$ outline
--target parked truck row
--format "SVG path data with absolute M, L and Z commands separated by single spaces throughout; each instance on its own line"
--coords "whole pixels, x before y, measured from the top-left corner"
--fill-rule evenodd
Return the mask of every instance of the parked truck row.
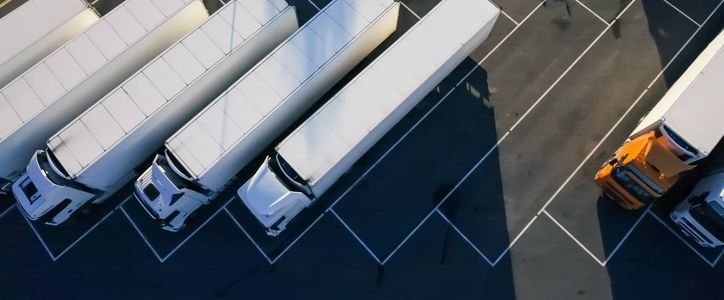
M 13 192 L 22 211 L 32 220 L 42 219 L 46 224 L 55 225 L 63 223 L 78 209 L 89 203 L 100 203 L 138 175 L 133 170 L 159 148 L 164 140 L 191 118 L 231 83 L 297 28 L 295 11 L 283 2 L 262 0 L 232 1 L 207 20 L 202 2 L 194 0 L 184 4 L 178 14 L 188 14 L 194 18 L 184 22 L 184 26 L 197 27 L 162 53 L 47 140 L 47 147 L 34 153 L 24 175 L 13 183 Z
M 188 0 L 177 0 L 159 1 L 165 5 L 157 7 L 151 2 L 143 0 L 129 0 L 117 7 L 91 26 L 51 53 L 0 89 L 0 157 L 12 157 L 13 159 L 0 160 L 0 185 L 3 191 L 9 191 L 10 184 L 20 176 L 35 150 L 42 148 L 47 139 L 122 82 L 137 70 L 202 21 L 207 16 L 203 4 Z
M 391 0 L 370 1 L 366 0 L 335 0 L 324 7 L 308 22 L 209 105 L 191 121 L 166 141 L 163 154 L 156 156 L 151 167 L 135 182 L 136 196 L 153 217 L 159 219 L 164 229 L 176 232 L 184 226 L 186 218 L 203 205 L 208 204 L 225 188 L 235 175 L 340 79 L 389 36 L 396 28 L 399 4 Z
M 134 194 L 150 215 L 166 230 L 178 231 L 196 210 L 209 203 L 234 181 L 235 176 L 294 123 L 302 120 L 302 125 L 280 143 L 259 172 L 238 191 L 242 200 L 272 236 L 280 233 L 301 209 L 309 205 L 488 36 L 500 10 L 486 1 L 464 0 L 444 0 L 307 120 L 297 119 L 396 30 L 400 3 L 390 0 L 333 0 L 299 29 L 294 8 L 282 0 L 233 0 L 209 16 L 200 0 L 128 0 L 104 16 L 80 30 L 27 67 L 0 89 L 0 156 L 19 158 L 0 162 L 0 173 L 5 191 L 10 186 L 20 209 L 29 219 L 51 225 L 61 225 L 86 205 L 103 202 L 135 177 Z M 265 184 L 274 182 L 295 197 L 280 198 Z M 151 156 L 153 164 L 139 176 L 135 171 Z M 309 174 L 304 183 L 289 174 Z
M 696 168 L 700 162 L 723 160 L 718 158 L 707 159 L 724 135 L 724 122 L 721 115 L 724 110 L 724 39 L 724 32 L 720 32 L 636 127 L 627 140 L 600 169 L 594 178 L 605 196 L 627 209 L 638 209 L 661 197 L 689 170 Z M 671 218 L 681 228 L 682 232 L 703 246 L 710 247 L 722 245 L 724 229 L 724 178 L 720 170 L 710 174 L 700 181 L 686 201 L 682 201 L 671 214 Z M 702 166 L 712 168 L 717 166 Z

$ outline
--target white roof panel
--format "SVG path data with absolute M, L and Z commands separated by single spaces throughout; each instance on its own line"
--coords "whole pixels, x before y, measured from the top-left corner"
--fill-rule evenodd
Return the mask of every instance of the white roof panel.
M 344 1 L 335 1 L 324 12 L 331 17 L 335 22 L 346 30 L 351 36 L 355 36 L 361 32 L 366 27 L 370 24 L 370 20 L 368 20 L 355 11 L 352 7 Z
M 125 43 L 130 45 L 145 35 L 146 31 L 125 6 L 120 5 L 104 17 L 104 18 L 115 32 L 122 38 Z M 178 2 L 177 0 L 173 2 Z
M 19 117 L 11 106 L 0 93 L 0 139 L 4 138 L 10 133 L 12 129 L 20 125 L 22 122 Z
M 91 74 L 102 67 L 107 61 L 101 52 L 95 46 L 85 34 L 80 34 L 75 39 L 68 43 L 65 47 L 69 53 L 86 74 Z
M 269 2 L 270 2 L 280 11 L 284 9 L 289 6 L 287 2 L 284 0 L 269 0 Z
M 191 53 L 208 69 L 210 68 L 225 55 L 202 30 L 196 30 L 181 41 Z
M 277 49 L 273 56 L 274 59 L 279 62 L 284 62 L 284 67 L 297 81 L 302 82 L 308 78 L 317 70 L 319 66 L 309 59 L 306 54 L 302 53 L 298 48 L 291 43 L 287 43 Z
M 219 13 L 228 24 L 233 24 L 234 29 L 242 38 L 247 39 L 257 30 L 262 26 L 247 10 L 240 2 L 236 1 L 223 7 Z
M 48 57 L 45 61 L 46 64 L 67 91 L 69 90 L 86 77 L 85 73 L 74 59 L 65 48 L 60 48 Z
M 181 1 L 175 0 L 151 0 L 156 7 L 162 12 L 164 16 L 169 17 L 175 14 L 178 10 L 182 8 L 183 4 L 191 2 L 189 0 L 185 0 Z
M 35 92 L 35 93 L 46 106 L 50 104 L 56 99 L 63 95 L 66 91 L 59 81 L 57 80 L 55 76 L 45 64 L 42 62 L 36 65 L 22 76 Z
M 259 23 L 264 24 L 268 22 L 280 12 L 273 4 L 267 1 L 239 1 L 238 3 L 243 5 L 246 9 Z
M 161 12 L 153 3 L 148 0 L 126 0 L 122 5 L 126 7 L 130 12 L 142 25 L 146 30 L 151 30 L 161 23 L 165 18 Z
M 186 84 L 190 84 L 194 80 L 200 76 L 205 70 L 204 66 L 190 53 L 183 44 L 178 44 L 171 48 L 164 54 L 164 58 L 176 72 L 184 81 Z
M 315 18 L 308 22 L 310 29 L 315 33 L 329 46 L 336 52 L 340 50 L 352 39 L 351 35 L 329 16 L 325 13 L 319 13 Z
M 223 107 L 215 106 L 211 106 L 199 116 L 199 122 L 205 130 L 206 133 L 220 146 L 225 150 L 231 147 L 236 140 L 241 137 L 243 133 L 236 124 L 223 109 Z
M 208 69 L 226 57 L 217 45 L 219 38 L 215 42 L 203 31 L 211 31 L 215 34 L 224 31 L 231 34 L 231 25 L 225 21 L 221 13 L 212 16 L 201 25 L 148 64 L 55 135 L 48 144 L 65 167 L 68 163 L 71 175 L 77 176 L 85 166 L 116 145 L 129 133 L 157 113 L 162 106 L 175 99 L 177 94 L 205 74 Z M 203 141 L 201 146 L 187 142 L 174 143 L 182 161 L 190 166 L 201 166 L 198 161 L 205 162 L 214 159 L 217 153 L 223 152 L 223 145 L 229 146 L 230 140 L 237 140 L 233 132 L 213 136 L 205 134 L 206 129 L 231 128 L 237 126 L 232 115 L 220 116 L 217 112 L 204 119 L 203 123 L 198 125 L 191 134 L 184 136 L 192 141 Z M 137 19 L 140 14 L 136 14 L 133 10 L 153 4 L 134 1 L 128 8 Z M 96 149 L 84 150 L 76 147 L 81 144 L 97 140 Z M 258 22 L 248 23 L 256 32 L 260 27 Z M 273 5 L 265 0 L 247 0 L 243 3 L 261 2 Z M 72 139 L 75 146 L 70 148 L 67 139 Z M 78 129 L 87 127 L 92 127 L 91 131 Z M 100 120 L 106 120 L 106 124 L 102 124 Z M 221 9 L 234 5 L 231 3 Z M 239 107 L 237 104 L 229 107 Z
M 86 166 L 91 162 L 93 158 L 103 152 L 102 148 L 90 132 L 82 122 L 75 122 L 66 127 L 60 132 L 59 137 L 61 139 L 63 146 L 62 148 L 67 148 L 72 153 L 73 157 L 78 163 L 78 165 L 63 165 L 70 174 L 77 174 L 82 169 L 79 169 Z
M 135 103 L 125 91 L 124 89 L 118 89 L 113 92 L 105 97 L 105 98 L 101 103 L 108 111 L 112 113 L 113 118 L 127 134 L 138 124 L 143 121 L 146 117 L 140 109 L 135 104 Z
M 384 9 L 383 5 L 375 1 L 365 0 L 343 0 L 357 12 L 364 17 L 369 21 L 372 21 L 378 17 L 380 11 Z
M 205 111 L 197 116 L 167 141 L 167 149 L 182 162 L 193 162 L 185 166 L 195 177 L 199 177 L 216 163 L 219 158 L 238 144 L 262 121 L 263 117 L 273 113 L 277 107 L 333 57 L 339 51 L 352 40 L 353 36 L 330 17 L 328 12 L 350 25 L 353 32 L 358 33 L 357 28 L 367 27 L 370 22 L 342 0 L 336 0 L 337 4 L 328 6 L 300 28 L 293 36 L 260 62 L 225 93 L 208 105 Z M 268 8 L 261 10 L 257 7 L 261 2 L 251 5 L 251 2 L 240 2 L 252 12 L 272 10 Z M 365 5 L 377 8 L 376 15 L 381 15 L 387 8 L 380 5 Z M 221 14 L 227 21 L 231 20 L 231 11 L 222 10 Z M 207 135 L 206 139 L 196 135 Z M 227 132 L 232 129 L 237 132 Z M 394 5 L 390 0 L 389 5 Z
M 293 44 L 309 58 L 319 67 L 330 59 L 336 52 L 336 51 L 329 46 L 315 33 L 311 29 L 298 32 L 291 40 L 292 45 Z
M 113 118 L 103 105 L 92 107 L 81 119 L 88 129 L 104 150 L 110 148 L 116 140 L 122 136 L 124 132 L 115 122 L 111 121 Z
M 240 81 L 236 84 L 235 88 L 243 97 L 233 101 L 247 101 L 264 115 L 267 115 L 276 105 L 282 101 L 281 97 L 272 91 L 272 89 L 254 72 L 250 72 Z
M 29 0 L 8 14 L 0 18 L 0 41 L 2 41 L 2 47 L 0 47 L 0 65 L 4 64 L 39 40 L 44 36 L 48 34 L 86 9 L 86 7 L 82 1 L 78 0 Z
M 142 72 L 161 93 L 166 99 L 170 99 L 183 89 L 186 85 L 180 77 L 164 59 L 165 55 L 158 59 L 157 59 L 145 67 Z
M 238 34 L 233 29 L 222 17 L 217 17 L 209 20 L 201 26 L 202 29 L 226 55 L 233 49 L 235 43 L 237 46 L 244 39 Z
M 23 122 L 27 122 L 44 109 L 48 107 L 61 98 L 72 89 L 87 79 L 109 61 L 127 49 L 150 31 L 143 28 L 137 20 L 138 16 L 133 16 L 125 6 L 120 5 L 86 30 L 64 45 L 56 50 L 8 85 L 0 90 L 0 94 L 12 94 L 11 102 L 14 112 L 7 117 L 14 115 L 22 117 Z M 157 106 L 157 98 L 149 98 L 142 101 L 139 105 L 146 112 L 153 111 Z M 4 126 L 14 126 L 0 128 L 0 132 L 11 133 L 24 124 L 7 121 L 0 123 Z M 189 0 L 163 0 L 169 3 L 176 2 L 179 10 L 184 2 Z M 151 3 L 134 4 L 137 9 L 144 8 Z M 186 68 L 192 68 L 191 61 L 187 61 L 182 65 Z M 65 1 L 53 0 L 60 3 Z
M 144 74 L 138 74 L 128 80 L 125 85 L 125 90 L 144 114 L 144 115 L 149 116 L 157 109 L 163 105 L 167 101 L 158 90 L 148 79 Z
M 9 84 L 2 90 L 2 94 L 4 97 L 24 122 L 29 120 L 38 112 L 43 108 L 43 104 L 37 97 L 32 90 L 27 84 L 25 80 L 15 80 Z
M 281 142 L 275 149 L 310 185 L 314 185 L 333 166 L 341 160 L 371 131 L 387 116 L 391 113 L 442 65 L 448 61 L 472 35 L 480 31 L 497 13 L 497 8 L 489 3 L 479 4 L 464 0 L 444 0 L 391 46 L 346 86 Z M 350 2 L 363 0 L 344 0 Z
M 127 44 L 122 40 L 108 24 L 104 18 L 99 21 L 86 31 L 86 33 L 91 40 L 101 51 L 108 60 L 116 56 L 122 52 L 127 48 Z

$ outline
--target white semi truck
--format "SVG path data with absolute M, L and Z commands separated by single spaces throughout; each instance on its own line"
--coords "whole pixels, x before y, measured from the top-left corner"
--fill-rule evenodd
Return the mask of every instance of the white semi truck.
M 258 155 L 340 79 L 389 36 L 396 28 L 400 4 L 390 0 L 334 0 L 326 6 L 284 43 L 262 61 L 174 135 L 166 141 L 164 154 L 156 156 L 152 165 L 135 183 L 135 192 L 143 207 L 155 218 L 159 220 L 163 229 L 175 232 L 184 227 L 187 218 L 195 211 L 215 198 L 242 168 Z
M 135 177 L 134 169 L 161 147 L 165 140 L 232 83 L 297 29 L 296 11 L 283 1 L 269 0 L 232 0 L 195 29 L 157 57 L 49 139 L 45 150 L 36 151 L 26 169 L 26 173 L 13 184 L 13 192 L 22 211 L 32 220 L 39 220 L 50 225 L 57 225 L 64 222 L 84 204 L 102 202 Z M 202 5 L 198 0 L 192 5 Z
M 19 177 L 35 151 L 42 148 L 47 139 L 172 44 L 195 27 L 208 16 L 203 4 L 197 1 L 185 0 L 128 0 L 107 14 L 99 21 L 53 52 L 0 90 L 0 157 L 6 158 L 0 161 L 0 190 L 8 192 L 12 181 Z M 158 6 L 153 3 L 164 4 Z
M 670 217 L 679 227 L 682 232 L 704 247 L 716 247 L 724 245 L 724 169 L 717 172 L 706 176 L 700 180 L 686 199 L 677 205 L 671 213 Z
M 367 151 L 481 43 L 486 39 L 498 16 L 500 10 L 488 1 L 476 0 L 443 0 L 423 18 L 322 107 L 277 145 L 258 170 L 238 191 L 239 198 L 266 229 L 269 235 L 278 235 L 299 212 L 310 205 L 321 195 Z
M 37 62 L 98 20 L 99 16 L 86 0 L 29 0 L 18 7 L 8 14 L 0 18 L 0 75 L 0 88 L 5 85 Z

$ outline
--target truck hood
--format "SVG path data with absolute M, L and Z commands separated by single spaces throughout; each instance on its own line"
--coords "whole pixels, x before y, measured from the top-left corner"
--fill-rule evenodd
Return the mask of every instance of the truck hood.
M 276 176 L 267 166 L 266 161 L 262 168 L 259 169 L 255 175 L 238 190 L 238 194 L 241 199 L 260 222 L 269 227 L 282 217 L 288 209 L 292 208 L 296 203 L 301 202 L 306 205 L 311 202 L 303 193 L 292 191 L 288 189 L 278 180 Z

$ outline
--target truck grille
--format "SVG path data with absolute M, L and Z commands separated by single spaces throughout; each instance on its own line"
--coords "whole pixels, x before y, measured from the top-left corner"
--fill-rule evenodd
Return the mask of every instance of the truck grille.
M 677 225 L 681 228 L 683 233 L 695 240 L 699 244 L 704 246 L 708 246 L 713 243 L 708 239 L 696 229 L 696 227 L 691 224 L 686 218 L 681 218 L 675 221 Z

